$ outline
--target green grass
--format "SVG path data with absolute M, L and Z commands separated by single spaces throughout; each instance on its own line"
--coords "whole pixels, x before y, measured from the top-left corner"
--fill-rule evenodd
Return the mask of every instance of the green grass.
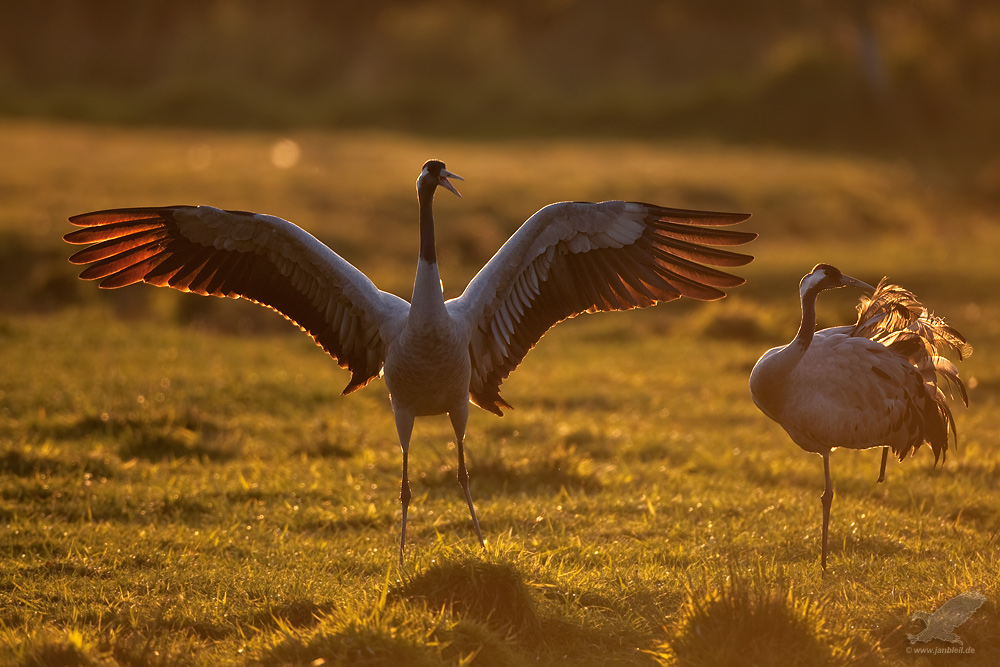
M 0 504 L 0 663 L 17 665 L 556 664 L 920 664 L 905 636 L 923 627 L 909 618 L 971 588 L 987 595 L 986 605 L 957 631 L 974 654 L 945 657 L 959 664 L 995 664 L 1000 656 L 997 634 L 1000 430 L 995 421 L 1000 383 L 995 214 L 931 171 L 869 160 L 701 145 L 554 142 L 476 143 L 384 135 L 295 134 L 304 156 L 293 169 L 277 170 L 267 158 L 279 135 L 105 129 L 19 122 L 0 126 L 0 182 L 7 184 L 0 214 Z M 378 383 L 347 398 L 338 396 L 348 376 L 281 318 L 249 304 L 197 298 L 142 286 L 108 293 L 76 280 L 63 242 L 67 215 L 107 206 L 195 201 L 272 212 L 305 225 L 386 287 L 407 295 L 416 240 L 413 182 L 422 160 L 432 154 L 466 177 L 462 199 L 438 199 L 445 286 L 453 295 L 524 217 L 551 200 L 623 197 L 676 205 L 752 210 L 747 228 L 761 232 L 746 285 L 718 304 L 677 303 L 638 313 L 584 317 L 553 329 L 505 385 L 505 397 L 517 407 L 501 420 L 480 410 L 471 415 L 467 440 L 472 489 L 489 548 L 479 549 L 455 476 L 455 449 L 446 417 L 419 420 L 410 453 L 413 490 L 405 568 L 397 568 L 399 451 L 385 389 Z M 889 468 L 886 483 L 875 485 L 880 452 L 835 452 L 830 571 L 819 571 L 821 460 L 800 450 L 753 406 L 747 391 L 748 372 L 763 350 L 790 339 L 797 324 L 796 282 L 816 261 L 828 261 L 869 283 L 888 273 L 967 334 L 976 351 L 960 370 L 972 387 L 970 409 L 956 408 L 960 447 L 935 470 L 928 450 Z M 825 294 L 819 308 L 823 326 L 851 319 L 856 294 Z M 372 248 L 394 238 L 381 256 Z

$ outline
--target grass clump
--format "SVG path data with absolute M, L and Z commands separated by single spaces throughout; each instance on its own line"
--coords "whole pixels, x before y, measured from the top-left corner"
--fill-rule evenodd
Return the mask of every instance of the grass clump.
M 432 644 L 428 645 L 426 636 L 419 628 L 401 623 L 396 619 L 385 619 L 383 624 L 376 619 L 357 619 L 329 618 L 305 638 L 294 634 L 288 634 L 267 651 L 259 663 L 265 666 L 306 665 L 353 666 L 412 665 L 416 667 L 432 667 L 440 664 L 440 650 Z
M 0 663 L 16 665 L 27 667 L 110 667 L 116 664 L 111 656 L 97 648 L 92 638 L 85 636 L 83 632 L 73 629 L 61 631 L 50 626 L 21 635 L 15 642 L 14 632 L 9 629 L 0 631 Z M 11 647 L 4 650 L 4 646 Z
M 459 618 L 472 620 L 502 634 L 530 637 L 539 631 L 540 626 L 534 603 L 525 584 L 523 576 L 514 563 L 506 562 L 495 556 L 485 558 L 478 552 L 433 562 L 427 569 L 406 577 L 399 586 L 390 592 L 390 599 L 424 603 L 430 608 L 446 608 Z
M 797 597 L 787 582 L 772 582 L 735 573 L 730 575 L 721 587 L 690 588 L 688 598 L 679 612 L 671 638 L 654 655 L 664 664 L 678 664 L 695 666 L 744 665 L 823 665 L 827 666 L 857 664 L 850 646 L 844 647 L 831 633 L 824 622 L 825 604 L 820 600 Z

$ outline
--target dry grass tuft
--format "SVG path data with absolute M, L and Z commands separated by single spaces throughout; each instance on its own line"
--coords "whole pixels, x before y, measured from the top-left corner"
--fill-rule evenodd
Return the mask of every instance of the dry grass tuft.
M 853 665 L 855 657 L 849 648 L 841 647 L 826 627 L 824 603 L 815 599 L 802 599 L 795 596 L 791 587 L 782 582 L 767 582 L 759 578 L 749 578 L 744 575 L 730 574 L 725 584 L 718 588 L 709 588 L 707 593 L 691 587 L 688 599 L 682 607 L 671 638 L 661 647 L 662 651 L 656 656 L 666 664 L 679 664 L 695 666 L 742 665 Z
M 405 579 L 399 587 L 389 593 L 389 599 L 424 603 L 431 608 L 446 608 L 459 618 L 470 619 L 483 624 L 498 632 L 521 636 L 530 636 L 538 631 L 540 626 L 534 603 L 524 582 L 523 576 L 514 564 L 500 561 L 495 557 L 484 558 L 478 553 L 465 554 L 433 564 L 425 570 Z

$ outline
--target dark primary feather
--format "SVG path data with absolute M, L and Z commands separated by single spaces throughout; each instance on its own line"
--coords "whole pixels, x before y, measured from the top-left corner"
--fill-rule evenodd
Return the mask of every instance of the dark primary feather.
M 230 251 L 190 239 L 181 232 L 174 217 L 174 212 L 191 207 L 143 207 L 102 211 L 73 216 L 69 221 L 82 228 L 65 235 L 65 241 L 75 244 L 94 244 L 75 253 L 69 260 L 75 264 L 91 264 L 80 273 L 81 279 L 98 280 L 101 288 L 117 288 L 140 282 L 206 295 L 247 299 L 279 312 L 312 336 L 316 342 L 342 366 L 353 373 L 344 393 L 349 393 L 363 386 L 380 374 L 385 351 L 376 331 L 364 331 L 368 345 L 358 345 L 353 333 L 363 326 L 363 315 L 338 293 L 335 285 L 317 285 L 295 267 L 288 274 L 265 251 Z M 252 216 L 249 212 L 226 211 L 230 214 Z
M 474 369 L 470 394 L 475 405 L 499 415 L 511 405 L 500 396 L 500 386 L 550 327 L 563 320 L 584 313 L 642 308 L 684 297 L 706 301 L 724 298 L 724 289 L 743 285 L 745 279 L 710 267 L 739 267 L 751 262 L 754 256 L 720 248 L 744 244 L 756 238 L 756 233 L 721 229 L 745 221 L 750 215 L 679 209 L 642 204 L 646 209 L 644 233 L 633 244 L 618 248 L 598 248 L 584 253 L 562 252 L 555 254 L 548 265 L 546 256 L 539 256 L 533 262 L 538 280 L 537 288 L 531 290 L 517 281 L 506 286 L 499 297 L 502 302 L 511 291 L 517 292 L 524 309 L 506 313 L 510 323 L 499 321 L 500 313 L 488 316 L 472 339 L 470 348 Z M 505 345 L 497 347 L 490 344 L 490 339 L 504 341 Z

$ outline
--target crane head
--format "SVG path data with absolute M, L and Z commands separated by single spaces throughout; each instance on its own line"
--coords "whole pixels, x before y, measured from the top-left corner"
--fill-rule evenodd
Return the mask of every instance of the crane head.
M 876 289 L 867 283 L 842 273 L 838 268 L 828 264 L 821 263 L 816 265 L 809 274 L 805 275 L 800 283 L 800 296 L 812 291 L 816 292 L 850 286 L 859 288 L 873 293 Z
M 427 161 L 423 166 L 421 173 L 417 181 L 417 189 L 420 190 L 422 186 L 441 186 L 460 197 L 462 196 L 448 179 L 465 180 L 460 176 L 447 170 L 444 163 L 439 160 L 432 159 Z

